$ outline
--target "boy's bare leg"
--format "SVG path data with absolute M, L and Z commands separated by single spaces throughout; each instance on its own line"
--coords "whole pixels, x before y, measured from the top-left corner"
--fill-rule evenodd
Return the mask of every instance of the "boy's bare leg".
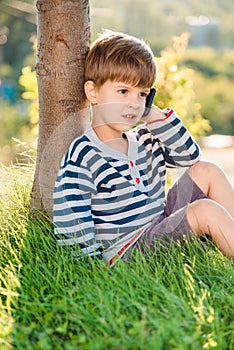
M 226 175 L 220 167 L 215 164 L 211 162 L 205 161 L 199 161 L 191 167 L 188 171 L 189 175 L 202 191 L 210 198 L 222 205 L 230 214 L 234 219 L 234 189 Z
M 213 163 L 205 162 L 201 161 L 192 166 L 188 171 L 190 175 L 195 182 L 210 199 L 200 199 L 189 205 L 187 209 L 187 218 L 193 232 L 198 236 L 200 236 L 205 233 L 211 236 L 213 240 L 224 254 L 230 257 L 234 258 L 234 193 L 233 188 L 223 171 Z
M 211 236 L 212 240 L 216 243 L 220 250 L 227 256 L 234 258 L 234 220 L 227 210 L 222 206 L 216 202 L 212 200 L 208 199 L 200 199 L 190 204 L 187 209 L 187 218 L 191 228 L 194 234 L 200 236 L 205 233 Z

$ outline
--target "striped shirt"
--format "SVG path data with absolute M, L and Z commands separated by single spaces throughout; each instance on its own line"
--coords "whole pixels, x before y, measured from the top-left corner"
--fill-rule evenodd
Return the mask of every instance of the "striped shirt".
M 122 256 L 127 249 L 140 237 L 149 226 L 153 219 L 163 214 L 164 210 L 166 167 L 187 167 L 197 162 L 200 156 L 200 151 L 198 146 L 172 109 L 168 108 L 163 111 L 165 115 L 165 119 L 145 124 L 141 124 L 122 135 L 128 139 L 128 156 L 104 144 L 97 136 L 91 127 L 81 136 L 74 140 L 62 160 L 54 190 L 54 216 L 55 234 L 59 245 L 67 245 L 79 247 L 78 251 L 91 256 L 99 256 L 112 264 L 117 257 Z

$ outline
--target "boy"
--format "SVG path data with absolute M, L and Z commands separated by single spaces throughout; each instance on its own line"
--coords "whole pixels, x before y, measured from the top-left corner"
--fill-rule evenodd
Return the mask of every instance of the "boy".
M 78 246 L 84 254 L 102 258 L 112 265 L 117 258 L 134 249 L 140 249 L 145 253 L 150 249 L 156 249 L 160 244 L 184 239 L 193 234 L 200 236 L 204 233 L 210 236 L 224 254 L 230 257 L 234 257 L 234 190 L 222 170 L 212 163 L 200 161 L 200 149 L 173 110 L 169 108 L 162 111 L 154 105 L 147 116 L 143 116 L 145 109 L 146 98 L 155 82 L 157 70 L 152 50 L 141 40 L 121 33 L 109 32 L 99 38 L 91 47 L 86 59 L 84 91 L 92 109 L 92 125 L 84 134 L 73 141 L 62 161 L 54 191 L 54 214 L 55 234 L 60 245 Z M 169 191 L 165 202 L 165 182 L 166 166 L 181 167 L 190 167 Z

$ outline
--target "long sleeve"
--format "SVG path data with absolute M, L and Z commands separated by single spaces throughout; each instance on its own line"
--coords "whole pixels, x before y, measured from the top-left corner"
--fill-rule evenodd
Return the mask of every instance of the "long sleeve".
M 53 216 L 55 228 L 54 232 L 59 245 L 70 245 L 68 246 L 78 245 L 83 253 L 92 256 L 101 255 L 101 246 L 96 242 L 94 233 L 95 231 L 91 208 L 91 193 L 95 193 L 95 188 L 91 177 L 88 170 L 83 166 L 78 164 L 70 159 L 66 160 L 66 156 L 61 164 L 54 191 L 54 209 Z
M 198 161 L 201 155 L 200 149 L 198 145 L 181 121 L 177 116 L 173 109 L 168 108 L 163 111 L 165 118 L 148 123 L 148 127 L 154 137 L 156 137 L 162 149 L 163 154 L 167 165 L 172 166 L 176 166 L 183 167 L 190 166 Z

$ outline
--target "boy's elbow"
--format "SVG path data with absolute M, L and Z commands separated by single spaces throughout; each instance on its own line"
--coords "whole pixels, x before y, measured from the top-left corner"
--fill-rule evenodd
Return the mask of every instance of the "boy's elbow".
M 202 152 L 199 146 L 197 145 L 196 144 L 196 149 L 194 153 L 193 154 L 192 161 L 193 159 L 196 163 L 199 159 L 200 161 L 201 155 L 202 157 Z

